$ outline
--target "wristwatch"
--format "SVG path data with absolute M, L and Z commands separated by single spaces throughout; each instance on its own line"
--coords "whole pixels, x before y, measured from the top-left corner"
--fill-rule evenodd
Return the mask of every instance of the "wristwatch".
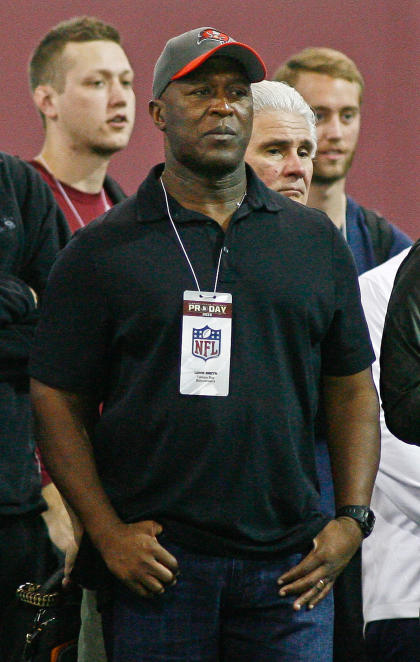
M 364 538 L 368 537 L 372 532 L 375 522 L 375 516 L 372 510 L 368 506 L 358 505 L 348 505 L 350 506 L 345 506 L 338 509 L 335 516 L 337 518 L 343 516 L 350 517 L 357 521 L 361 529 Z

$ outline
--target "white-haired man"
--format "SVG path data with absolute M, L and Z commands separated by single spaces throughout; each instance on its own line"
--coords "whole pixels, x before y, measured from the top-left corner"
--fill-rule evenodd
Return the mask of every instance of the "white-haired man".
M 245 158 L 268 187 L 306 205 L 313 171 L 313 159 L 315 155 L 317 143 L 316 137 L 315 116 L 308 105 L 296 90 L 283 83 L 265 80 L 251 85 L 254 108 L 253 130 Z

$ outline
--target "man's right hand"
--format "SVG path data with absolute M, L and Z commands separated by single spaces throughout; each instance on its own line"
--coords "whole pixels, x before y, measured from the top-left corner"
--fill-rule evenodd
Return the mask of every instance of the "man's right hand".
M 151 597 L 163 593 L 166 587 L 175 583 L 179 571 L 176 559 L 158 543 L 157 537 L 162 531 L 162 526 L 155 521 L 141 521 L 133 524 L 122 523 L 107 534 L 98 546 L 106 564 L 111 572 L 128 587 L 143 597 Z

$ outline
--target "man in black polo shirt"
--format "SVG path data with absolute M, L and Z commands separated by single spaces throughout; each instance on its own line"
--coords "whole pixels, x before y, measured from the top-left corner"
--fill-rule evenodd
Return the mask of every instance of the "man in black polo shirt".
M 57 263 L 49 288 L 32 362 L 33 394 L 42 451 L 52 476 L 80 518 L 87 532 L 78 559 L 78 576 L 92 586 L 102 563 L 110 578 L 111 597 L 102 611 L 107 652 L 114 662 L 149 660 L 196 660 L 326 662 L 331 659 L 332 620 L 330 588 L 371 527 L 370 498 L 378 460 L 377 400 L 369 369 L 373 357 L 360 304 L 355 269 L 344 240 L 324 214 L 304 207 L 268 189 L 242 161 L 252 128 L 251 83 L 265 78 L 265 67 L 254 50 L 211 28 L 199 28 L 170 40 L 156 63 L 150 112 L 156 127 L 164 133 L 166 163 L 153 169 L 134 196 L 79 233 Z M 337 503 L 338 517 L 330 521 L 321 513 L 314 459 L 314 421 L 321 396 L 326 410 Z

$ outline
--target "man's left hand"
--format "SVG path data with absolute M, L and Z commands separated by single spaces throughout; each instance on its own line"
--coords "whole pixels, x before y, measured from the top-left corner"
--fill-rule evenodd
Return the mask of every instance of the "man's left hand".
M 296 566 L 279 577 L 278 583 L 281 587 L 279 592 L 280 596 L 293 595 L 299 596 L 293 604 L 293 609 L 298 610 L 306 604 L 310 610 L 323 599 L 331 590 L 336 579 L 348 563 L 357 550 L 362 540 L 362 534 L 359 526 L 356 521 L 346 517 L 340 517 L 329 522 L 314 539 L 312 551 Z

